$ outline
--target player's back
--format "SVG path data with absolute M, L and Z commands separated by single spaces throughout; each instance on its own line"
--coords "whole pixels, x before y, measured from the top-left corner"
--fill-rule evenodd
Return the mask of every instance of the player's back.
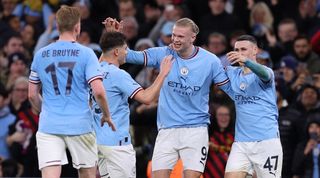
M 89 132 L 92 130 L 91 121 L 91 115 L 88 104 L 88 83 L 97 77 L 101 77 L 99 70 L 97 58 L 92 50 L 75 42 L 59 41 L 49 45 L 46 47 L 39 50 L 35 55 L 34 61 L 32 65 L 31 70 L 37 73 L 42 85 L 42 93 L 43 97 L 42 110 L 40 116 L 39 130 L 44 133 L 61 134 L 80 134 Z

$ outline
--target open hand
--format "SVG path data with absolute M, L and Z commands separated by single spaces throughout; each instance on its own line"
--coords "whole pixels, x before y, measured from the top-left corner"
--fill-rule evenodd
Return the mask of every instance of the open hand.
M 160 70 L 160 74 L 165 75 L 163 76 L 167 76 L 171 69 L 172 65 L 172 64 L 174 60 L 172 55 L 167 55 L 169 56 L 165 56 L 163 60 L 161 62 Z
M 109 126 L 109 128 L 110 126 L 112 130 L 115 131 L 116 131 L 115 125 L 114 125 L 112 120 L 110 116 L 106 117 L 108 116 L 103 115 L 101 119 L 101 128 L 103 126 L 106 121 Z

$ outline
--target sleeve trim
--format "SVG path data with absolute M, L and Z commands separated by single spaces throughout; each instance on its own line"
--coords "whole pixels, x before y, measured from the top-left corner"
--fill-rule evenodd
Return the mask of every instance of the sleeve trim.
M 221 82 L 215 84 L 218 86 L 221 86 L 229 82 L 230 81 L 228 77 L 227 79 Z
M 88 84 L 89 84 L 94 80 L 98 79 L 102 79 L 103 78 L 102 75 L 98 75 L 96 76 L 95 76 L 91 78 L 88 80 Z
M 134 97 L 139 91 L 144 90 L 142 89 L 144 88 L 140 87 L 136 89 L 130 96 L 131 99 L 135 98 Z

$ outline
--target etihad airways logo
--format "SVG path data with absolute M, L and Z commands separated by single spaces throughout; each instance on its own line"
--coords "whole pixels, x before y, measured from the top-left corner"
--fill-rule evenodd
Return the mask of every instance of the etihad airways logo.
M 260 97 L 256 96 L 250 96 L 236 95 L 235 98 L 235 102 L 236 100 L 237 104 L 257 104 L 257 101 L 261 99 Z
M 197 94 L 197 92 L 202 88 L 199 86 L 192 86 L 184 84 L 177 82 L 172 81 L 168 81 L 168 86 L 174 89 L 173 90 L 173 91 L 182 95 L 192 96 Z

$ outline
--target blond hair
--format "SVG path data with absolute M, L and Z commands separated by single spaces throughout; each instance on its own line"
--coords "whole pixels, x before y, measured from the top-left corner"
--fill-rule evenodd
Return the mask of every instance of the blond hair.
M 188 18 L 183 18 L 179 19 L 177 22 L 176 20 L 175 26 L 188 27 L 190 27 L 192 31 L 193 32 L 197 35 L 199 33 L 199 29 L 197 25 L 196 26 L 195 22 Z
M 81 16 L 80 12 L 78 8 L 65 5 L 64 5 L 57 11 L 56 15 L 56 19 L 60 34 L 61 33 L 67 31 L 73 31 L 74 28 L 76 24 L 80 22 Z
M 270 9 L 266 4 L 267 3 L 261 2 L 259 2 L 253 5 L 250 15 L 250 25 L 251 27 L 254 26 L 256 22 L 255 23 L 254 17 L 253 17 L 256 12 L 265 12 L 265 15 L 263 21 L 263 25 L 264 25 L 270 29 L 273 29 L 273 23 L 274 19 Z

